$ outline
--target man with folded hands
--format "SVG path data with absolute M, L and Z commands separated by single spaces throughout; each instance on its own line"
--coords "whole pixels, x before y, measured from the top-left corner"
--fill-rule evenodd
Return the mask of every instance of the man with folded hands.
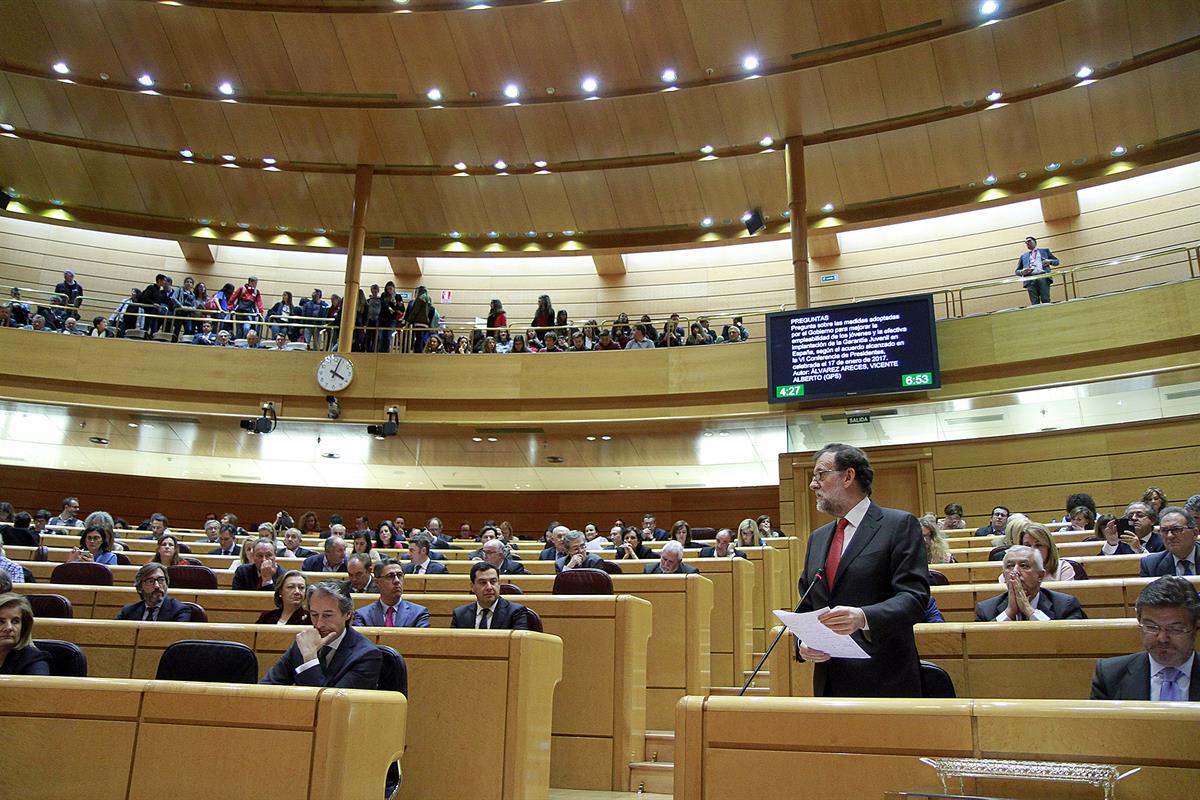
M 1003 577 L 1007 592 L 976 605 L 976 621 L 1017 621 L 1030 620 L 1043 621 L 1069 619 L 1087 619 L 1078 600 L 1071 595 L 1041 588 L 1046 575 L 1041 554 L 1034 548 L 1016 545 L 1005 551 L 1003 562 Z

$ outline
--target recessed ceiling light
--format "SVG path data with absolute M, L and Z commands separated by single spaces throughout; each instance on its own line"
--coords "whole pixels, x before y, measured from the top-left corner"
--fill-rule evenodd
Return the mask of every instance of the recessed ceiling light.
M 1045 166 L 1045 170 L 1050 172 L 1056 171 L 1060 168 L 1061 164 L 1058 162 L 1051 162 Z
M 487 236 L 490 238 L 497 238 L 498 236 L 498 232 L 494 230 L 491 230 L 487 232 Z
M 613 438 L 609 435 L 603 435 L 600 437 L 602 441 L 608 441 L 612 439 Z
M 326 452 L 321 454 L 323 458 L 330 459 L 340 459 L 340 454 L 333 452 Z
M 443 96 L 441 90 L 435 87 L 427 90 L 426 95 L 429 100 L 435 102 L 440 102 Z
M 227 81 L 222 81 L 217 88 L 219 93 L 228 96 L 234 95 L 234 88 L 231 82 Z
M 222 159 L 226 161 L 231 162 L 236 160 L 236 156 L 232 154 L 223 154 Z
M 504 170 L 507 168 L 507 164 L 503 159 L 498 159 L 494 164 L 495 169 L 500 170 Z
M 14 126 L 8 123 L 0 123 L 0 129 L 1 129 L 7 132 L 11 132 L 15 130 Z
M 490 442 L 496 442 L 498 441 L 497 437 L 487 437 L 487 441 Z
M 237 227 L 244 230 L 250 228 L 250 223 L 240 222 L 238 224 L 237 222 Z
M 190 149 L 184 148 L 179 151 L 180 155 L 185 158 L 192 158 L 194 154 Z
M 986 100 L 990 102 L 996 102 L 1002 98 L 1003 94 L 1000 90 L 994 90 L 986 96 Z
M 466 171 L 468 165 L 464 162 L 459 161 L 452 165 L 457 171 Z
M 1127 151 L 1126 147 L 1122 145 L 1118 145 L 1111 150 L 1111 155 L 1116 156 L 1120 156 L 1124 155 Z
M 508 83 L 503 89 L 504 96 L 510 99 L 517 99 L 520 95 L 520 88 L 514 83 Z
M 828 213 L 833 211 L 835 207 L 833 203 L 827 201 L 821 208 L 822 212 Z
M 59 61 L 60 62 L 55 62 L 52 66 L 53 71 L 57 73 L 62 75 L 69 74 L 70 70 L 68 66 L 65 62 Z
M 138 423 L 133 422 L 129 422 L 128 424 L 127 422 L 127 426 L 131 428 L 137 428 L 139 427 Z
M 712 217 L 706 216 L 700 222 L 701 227 L 711 227 L 713 223 Z
M 711 437 L 713 436 L 713 432 L 709 431 L 704 431 L 701 436 L 707 437 Z
M 472 441 L 476 442 L 478 443 L 483 441 L 483 437 L 472 437 Z
M 537 232 L 533 230 L 528 230 L 530 231 L 527 231 L 526 235 L 531 238 L 536 238 L 537 234 Z
M 715 148 L 710 144 L 705 144 L 700 148 L 700 152 L 706 154 L 711 154 Z
M 754 54 L 749 54 L 744 57 L 742 61 L 742 66 L 745 71 L 754 71 L 759 67 L 760 63 L 759 58 Z
M 728 431 L 722 431 L 717 434 L 721 437 L 729 437 L 730 435 Z
M 743 223 L 747 222 L 751 219 L 752 215 L 752 211 L 747 211 L 742 214 L 740 219 Z
M 269 165 L 273 165 L 277 163 L 275 158 L 271 157 L 263 157 L 262 160 L 265 164 Z
M 769 136 L 764 136 L 759 142 L 760 146 L 765 147 L 771 147 L 774 143 L 773 137 Z
M 450 235 L 451 238 L 457 239 L 461 237 L 461 233 L 458 231 L 451 231 L 449 235 Z
M 598 88 L 598 80 L 592 76 L 585 76 L 580 84 L 583 91 L 588 94 L 592 94 L 596 92 Z
M 97 436 L 92 436 L 94 437 L 89 437 L 89 441 L 95 444 L 102 445 L 109 445 L 109 439 Z
M 677 79 L 676 69 L 668 68 L 661 73 L 661 80 L 667 83 L 674 83 Z
M 572 236 L 576 234 L 576 231 L 573 229 L 565 229 L 561 232 L 566 236 Z
M 152 77 L 148 74 L 144 73 L 137 78 L 137 82 L 141 85 L 145 87 L 150 87 L 154 86 L 154 81 Z
M 64 205 L 63 201 L 59 199 L 51 199 L 51 204 L 56 206 L 60 206 L 60 207 Z
M 999 2 L 996 0 L 985 0 L 980 7 L 980 13 L 986 16 L 994 14 L 999 9 Z
M 1083 65 L 1076 71 L 1075 76 L 1080 79 L 1085 79 L 1091 76 L 1094 71 L 1090 66 Z
M 590 435 L 585 437 L 587 441 L 596 441 L 597 437 L 593 435 Z
M 997 177 L 993 174 L 989 174 L 983 181 L 986 185 L 991 185 L 997 182 Z
M 540 169 L 544 169 L 547 165 L 547 161 L 539 159 L 533 162 L 534 166 Z

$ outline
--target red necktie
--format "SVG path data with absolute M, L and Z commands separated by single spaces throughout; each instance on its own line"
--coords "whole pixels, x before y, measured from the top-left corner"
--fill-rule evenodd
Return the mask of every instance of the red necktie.
M 395 607 L 389 606 L 386 611 L 385 616 L 385 627 L 394 627 L 394 617 Z
M 837 520 L 835 532 L 825 563 L 825 573 L 829 586 L 832 587 L 837 576 L 837 572 L 842 554 L 845 530 L 848 525 L 848 520 L 844 517 Z

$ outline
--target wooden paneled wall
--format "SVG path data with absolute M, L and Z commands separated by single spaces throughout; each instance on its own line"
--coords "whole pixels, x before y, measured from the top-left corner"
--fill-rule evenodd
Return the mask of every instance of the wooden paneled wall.
M 1011 276 L 1026 235 L 1035 235 L 1068 266 L 1200 240 L 1200 164 L 1190 164 L 1079 191 L 1081 215 L 1043 223 L 1039 204 L 1034 200 L 908 223 L 839 233 L 840 255 L 812 258 L 812 297 L 815 305 L 926 291 L 971 282 Z M 726 323 L 730 311 L 772 311 L 795 302 L 787 239 L 761 240 L 736 245 L 625 254 L 625 273 L 599 275 L 590 256 L 422 258 L 423 278 L 444 317 L 453 321 L 485 316 L 492 297 L 503 300 L 514 325 L 531 321 L 538 296 L 545 293 L 574 320 L 613 318 L 623 310 L 632 316 L 678 312 L 689 317 L 712 315 L 714 324 Z M 74 269 L 85 288 L 107 308 L 162 270 L 180 280 L 189 273 L 213 291 L 228 281 L 238 286 L 250 274 L 257 275 L 269 304 L 288 288 L 300 299 L 319 286 L 328 295 L 342 290 L 343 255 L 217 246 L 213 265 L 186 261 L 175 242 L 91 231 L 0 217 L 0 285 L 53 287 L 66 267 Z M 1124 264 L 1090 282 L 1085 291 L 1093 294 L 1187 276 L 1186 264 L 1167 266 L 1164 260 L 1139 262 L 1137 273 Z M 1019 284 L 986 291 L 967 303 L 967 313 L 1024 305 L 1027 299 Z M 395 279 L 402 289 L 411 289 L 415 279 L 395 278 L 386 258 L 371 255 L 363 262 L 363 286 Z M 758 314 L 746 314 L 753 334 L 762 335 Z M 450 302 L 440 302 L 443 289 L 452 292 Z M 820 278 L 835 274 L 837 282 L 819 283 Z M 1053 297 L 1061 299 L 1061 280 Z M 88 304 L 89 315 L 101 311 Z
M 522 539 L 540 535 L 553 519 L 577 529 L 592 521 L 606 533 L 618 516 L 630 525 L 640 525 L 643 513 L 655 513 L 658 527 L 669 530 L 676 519 L 686 519 L 694 527 L 735 527 L 740 520 L 766 513 L 778 517 L 778 494 L 774 485 L 737 489 L 698 489 L 650 491 L 480 492 L 464 491 L 394 491 L 330 488 L 321 489 L 115 475 L 98 476 L 90 473 L 0 466 L 0 499 L 10 501 L 16 509 L 33 511 L 42 507 L 57 513 L 65 496 L 78 495 L 84 513 L 103 508 L 135 525 L 157 510 L 179 527 L 200 527 L 207 514 L 233 511 L 247 530 L 263 521 L 273 521 L 278 510 L 285 509 L 295 517 L 312 509 L 325 525 L 331 513 L 340 513 L 352 529 L 355 515 L 366 514 L 373 523 L 403 515 L 409 527 L 423 523 L 432 515 L 440 516 L 446 530 L 454 533 L 463 522 L 469 522 L 475 532 L 485 519 L 509 520 Z
M 1042 522 L 1064 516 L 1066 497 L 1073 492 L 1091 493 L 1100 512 L 1122 512 L 1126 504 L 1140 498 L 1150 485 L 1163 489 L 1172 503 L 1181 504 L 1189 495 L 1200 493 L 1200 418 L 1195 416 L 1056 432 L 994 437 L 902 447 L 868 449 L 868 457 L 894 471 L 908 461 L 911 474 L 924 474 L 931 463 L 933 483 L 914 492 L 913 497 L 924 498 L 920 506 L 910 503 L 898 505 L 915 514 L 939 512 L 951 501 L 963 505 L 970 528 L 986 524 L 993 506 L 1002 505 Z M 812 464 L 811 453 L 780 454 L 780 522 L 801 537 L 828 520 L 808 512 L 812 496 L 802 479 Z M 884 505 L 896 502 L 886 491 L 879 473 L 879 500 Z

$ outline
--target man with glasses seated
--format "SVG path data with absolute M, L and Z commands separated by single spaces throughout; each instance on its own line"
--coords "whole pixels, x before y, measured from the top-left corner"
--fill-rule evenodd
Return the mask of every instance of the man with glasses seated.
M 1003 577 L 1007 592 L 996 597 L 980 602 L 976 607 L 976 622 L 1041 621 L 1087 618 L 1078 600 L 1070 595 L 1042 588 L 1042 583 L 1046 576 L 1041 553 L 1035 548 L 1017 545 L 1006 550 L 1003 560 Z
M 1125 514 L 1125 519 L 1130 523 L 1131 533 L 1121 532 L 1120 541 L 1126 543 L 1136 553 L 1158 553 L 1164 550 L 1163 538 L 1153 529 L 1159 520 L 1158 515 L 1148 503 L 1141 501 L 1136 501 L 1128 505 Z
M 1140 563 L 1140 577 L 1158 577 L 1175 575 L 1185 577 L 1199 574 L 1198 569 L 1200 562 L 1200 548 L 1197 544 L 1197 531 L 1194 516 L 1183 508 L 1169 505 L 1160 512 L 1159 532 L 1165 548 L 1162 552 L 1152 553 L 1143 557 Z
M 1091 699 L 1102 700 L 1182 701 L 1200 701 L 1200 659 L 1196 658 L 1195 645 L 1197 625 L 1200 620 L 1200 596 L 1187 579 L 1168 575 L 1154 581 L 1145 587 L 1136 601 L 1135 608 L 1142 636 L 1143 652 L 1099 660 L 1093 677 Z
M 400 562 L 386 557 L 374 569 L 380 599 L 355 612 L 352 625 L 363 627 L 401 627 L 430 628 L 429 613 L 426 607 L 403 600 L 403 584 L 404 574 Z
M 137 602 L 126 605 L 118 613 L 116 620 L 179 622 L 192 622 L 192 608 L 167 596 L 169 585 L 167 574 L 162 564 L 155 562 L 143 565 L 138 571 L 135 578 L 135 588 L 141 599 Z

